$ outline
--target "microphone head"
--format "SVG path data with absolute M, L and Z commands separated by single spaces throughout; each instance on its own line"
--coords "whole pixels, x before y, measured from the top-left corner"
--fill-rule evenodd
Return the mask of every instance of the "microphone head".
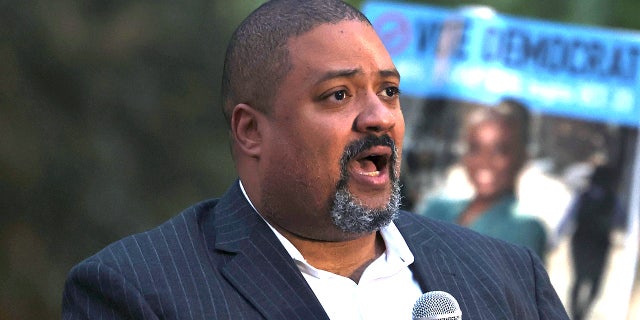
M 461 320 L 462 313 L 456 299 L 448 293 L 443 291 L 431 291 L 421 295 L 414 304 L 412 315 L 414 320 Z

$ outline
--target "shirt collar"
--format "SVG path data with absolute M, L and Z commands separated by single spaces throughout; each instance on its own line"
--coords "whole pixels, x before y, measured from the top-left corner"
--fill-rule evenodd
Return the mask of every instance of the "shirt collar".
M 400 232 L 392 221 L 390 224 L 380 229 L 380 234 L 384 241 L 386 249 L 383 258 L 388 263 L 399 264 L 405 267 L 414 262 L 414 257 Z M 257 210 L 249 198 L 243 186 L 242 181 L 239 181 L 240 188 L 244 196 L 257 214 L 264 220 L 274 233 L 287 251 L 299 267 L 303 267 L 308 272 L 317 276 L 321 273 L 324 273 L 310 265 L 296 247 L 285 237 L 272 226 Z

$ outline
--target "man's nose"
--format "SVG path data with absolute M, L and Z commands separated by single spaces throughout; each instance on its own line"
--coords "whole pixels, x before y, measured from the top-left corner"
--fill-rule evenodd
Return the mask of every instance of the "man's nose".
M 396 125 L 397 117 L 396 113 L 394 109 L 400 107 L 386 104 L 376 95 L 372 94 L 363 102 L 364 104 L 362 110 L 356 118 L 354 124 L 354 130 L 366 133 L 384 133 L 389 131 Z

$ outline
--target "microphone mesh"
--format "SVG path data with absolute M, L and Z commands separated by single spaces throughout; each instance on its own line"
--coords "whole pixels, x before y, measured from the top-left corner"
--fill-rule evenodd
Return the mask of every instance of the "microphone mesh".
M 446 292 L 440 291 L 433 291 L 422 294 L 415 303 L 413 309 L 413 320 L 461 320 L 461 316 L 462 314 L 457 301 L 453 296 Z

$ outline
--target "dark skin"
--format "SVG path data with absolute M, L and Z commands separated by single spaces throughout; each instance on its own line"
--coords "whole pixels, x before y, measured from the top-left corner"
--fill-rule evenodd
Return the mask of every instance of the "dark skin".
M 463 161 L 467 175 L 475 190 L 475 196 L 457 221 L 461 225 L 467 226 L 474 222 L 479 216 L 491 207 L 504 195 L 514 192 L 518 173 L 524 162 L 524 156 L 525 152 L 523 144 L 519 141 L 516 132 L 512 127 L 501 121 L 487 120 L 474 125 L 469 129 L 467 137 L 468 151 L 464 156 Z
M 279 232 L 292 243 L 309 263 L 316 268 L 349 278 L 358 283 L 365 269 L 385 252 L 385 244 L 379 232 L 361 233 L 346 232 L 334 225 L 330 215 L 331 205 L 341 173 L 340 160 L 347 145 L 368 135 L 387 135 L 394 140 L 397 149 L 401 151 L 404 132 L 404 121 L 397 92 L 400 82 L 399 74 L 384 46 L 371 26 L 357 21 L 344 21 L 337 24 L 323 24 L 302 35 L 289 39 L 288 46 L 291 57 L 292 68 L 274 91 L 274 101 L 271 110 L 265 113 L 245 103 L 235 105 L 232 115 L 233 150 L 240 178 L 247 194 L 259 213 Z M 391 147 L 374 146 L 347 164 L 349 179 L 347 188 L 360 205 L 370 208 L 386 207 L 391 195 L 390 161 Z M 385 167 L 377 167 L 362 158 L 369 155 L 386 156 Z M 395 170 L 399 172 L 400 152 Z

